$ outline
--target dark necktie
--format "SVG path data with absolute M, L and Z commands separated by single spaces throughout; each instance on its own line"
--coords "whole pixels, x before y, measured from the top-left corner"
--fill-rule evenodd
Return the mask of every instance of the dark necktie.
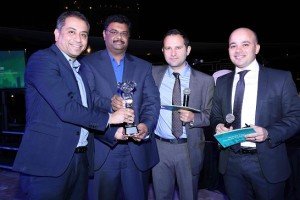
M 233 110 L 233 115 L 235 116 L 235 120 L 233 123 L 233 129 L 237 129 L 241 128 L 241 111 L 243 102 L 244 92 L 245 86 L 244 77 L 249 70 L 246 70 L 239 72 L 240 78 L 238 82 L 237 82 L 235 94 Z M 231 147 L 236 153 L 240 148 L 240 144 L 236 144 Z
M 172 74 L 175 76 L 175 81 L 173 89 L 172 99 L 172 103 L 173 105 L 177 105 L 181 106 L 181 89 L 179 75 L 181 74 L 173 72 L 175 73 Z M 183 130 L 182 123 L 180 119 L 180 115 L 177 111 L 173 111 L 172 114 L 172 131 L 173 135 L 177 138 L 179 138 L 183 132 Z

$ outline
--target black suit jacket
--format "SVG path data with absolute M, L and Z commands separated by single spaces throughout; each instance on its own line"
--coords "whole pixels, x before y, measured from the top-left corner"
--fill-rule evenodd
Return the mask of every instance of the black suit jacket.
M 158 88 L 156 86 L 151 73 L 152 66 L 150 63 L 129 54 L 125 54 L 125 63 L 123 75 L 123 81 L 135 81 L 137 84 L 133 97 L 133 104 L 136 124 L 143 123 L 147 125 L 150 136 L 150 138 L 137 143 L 129 140 L 128 144 L 130 149 L 131 154 L 136 165 L 139 170 L 144 171 L 149 169 L 158 163 L 159 159 L 155 140 L 153 136 L 153 132 L 156 126 L 160 108 L 160 101 Z M 87 56 L 82 59 L 82 72 L 87 76 L 90 88 L 99 96 L 98 107 L 107 111 L 112 111 L 111 104 L 111 99 L 114 94 L 117 94 L 118 89 L 114 71 L 107 50 L 99 51 Z M 104 132 L 95 134 L 96 139 L 95 140 L 95 170 L 99 169 L 105 161 L 112 147 L 117 143 L 116 141 L 108 143 L 99 139 L 98 135 L 104 135 L 104 137 L 113 138 L 116 131 L 110 128 Z
M 26 68 L 25 78 L 26 94 L 26 126 L 24 135 L 13 166 L 13 170 L 28 174 L 39 176 L 49 176 L 56 177 L 65 172 L 71 160 L 79 140 L 80 131 L 81 127 L 89 129 L 105 130 L 109 116 L 107 112 L 100 112 L 94 109 L 93 105 L 94 99 L 90 92 L 86 79 L 82 76 L 86 91 L 87 96 L 88 108 L 82 106 L 80 93 L 75 76 L 68 61 L 56 45 L 52 45 L 51 47 L 34 53 L 29 59 Z M 88 152 L 90 167 L 90 175 L 93 171 L 93 160 L 94 154 L 93 135 L 89 134 Z
M 300 100 L 290 72 L 272 69 L 261 66 L 260 65 L 258 82 L 257 101 L 255 121 L 255 125 L 263 127 L 268 131 L 269 137 L 271 139 L 260 143 L 256 143 L 260 165 L 262 169 L 263 174 L 269 182 L 274 183 L 286 180 L 290 174 L 290 168 L 286 150 L 285 141 L 300 130 Z M 233 85 L 234 72 L 233 72 L 218 78 L 213 100 L 213 106 L 211 116 L 211 125 L 215 128 L 217 124 L 225 122 L 225 116 L 232 111 L 231 105 L 232 83 Z M 226 149 L 221 151 L 220 155 L 219 168 L 220 172 L 224 174 L 227 168 L 227 163 L 229 151 Z

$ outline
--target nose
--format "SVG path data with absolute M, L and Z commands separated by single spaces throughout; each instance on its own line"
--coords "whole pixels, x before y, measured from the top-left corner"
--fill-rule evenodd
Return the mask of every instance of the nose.
M 81 42 L 82 38 L 83 37 L 79 34 L 75 34 L 74 36 L 74 40 L 78 42 Z
M 171 51 L 171 55 L 174 56 L 178 53 L 177 52 L 176 49 L 172 49 Z

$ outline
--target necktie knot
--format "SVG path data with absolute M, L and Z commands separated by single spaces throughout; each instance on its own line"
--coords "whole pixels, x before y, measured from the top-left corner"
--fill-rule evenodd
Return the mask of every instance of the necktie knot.
M 244 70 L 237 73 L 240 75 L 240 80 L 244 79 L 244 76 L 251 70 Z
M 175 79 L 179 79 L 180 73 L 174 72 L 173 73 L 174 77 L 175 75 Z
M 69 59 L 69 62 L 72 68 L 76 69 L 80 66 L 77 64 L 76 65 L 76 60 Z

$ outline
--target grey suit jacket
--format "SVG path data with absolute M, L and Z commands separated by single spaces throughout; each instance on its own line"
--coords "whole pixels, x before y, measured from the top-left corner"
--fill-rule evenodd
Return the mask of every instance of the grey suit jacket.
M 205 143 L 205 138 L 203 130 L 203 127 L 210 125 L 209 119 L 212 105 L 212 98 L 214 90 L 214 82 L 213 77 L 193 69 L 191 69 L 191 74 L 189 86 L 191 90 L 189 101 L 189 106 L 198 109 L 202 111 L 201 113 L 195 113 L 194 125 L 190 126 L 187 122 L 186 126 L 190 162 L 191 162 L 192 172 L 194 175 L 199 174 L 202 168 L 204 155 L 203 156 L 203 151 Z M 168 66 L 153 66 L 153 71 L 152 69 L 154 79 L 158 87 L 160 87 L 163 77 L 167 70 Z

